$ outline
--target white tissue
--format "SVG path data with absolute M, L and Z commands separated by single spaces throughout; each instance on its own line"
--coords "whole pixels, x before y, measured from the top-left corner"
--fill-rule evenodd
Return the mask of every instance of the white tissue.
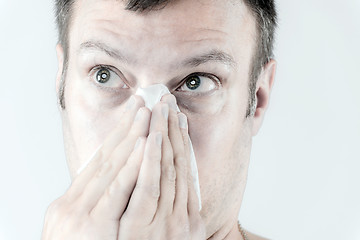
M 165 94 L 169 94 L 170 92 L 166 86 L 162 84 L 155 84 L 145 88 L 138 88 L 135 95 L 139 95 L 140 96 L 144 99 L 145 105 L 148 108 L 152 111 L 153 107 L 158 103 Z M 180 111 L 178 107 L 177 109 L 179 111 Z
M 150 86 L 146 88 L 139 88 L 136 93 L 136 95 L 138 95 L 142 97 L 143 98 L 145 102 L 145 106 L 151 110 L 152 110 L 154 106 L 158 103 L 165 94 L 169 94 L 170 92 L 166 86 L 162 84 L 156 84 Z M 199 210 L 201 210 L 201 198 L 199 181 L 197 164 L 191 140 L 189 137 L 191 168 L 191 175 L 192 173 L 194 187 L 198 197 L 199 201 Z M 180 112 L 180 111 L 177 105 L 177 111 Z

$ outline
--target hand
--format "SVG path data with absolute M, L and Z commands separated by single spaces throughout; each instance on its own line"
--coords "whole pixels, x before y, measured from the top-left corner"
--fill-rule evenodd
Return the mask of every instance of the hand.
M 128 104 L 120 120 L 119 127 L 107 138 L 90 163 L 79 176 L 75 178 L 72 184 L 65 194 L 50 205 L 46 214 L 42 237 L 43 240 L 65 239 L 69 240 L 74 239 L 114 240 L 118 239 L 119 221 L 125 210 L 129 199 L 137 180 L 146 142 L 145 138 L 148 134 L 150 121 L 150 111 L 143 107 L 144 103 L 141 97 L 134 96 L 128 102 Z
M 169 123 L 169 130 L 167 121 L 168 109 L 167 105 L 163 103 L 158 105 L 154 110 L 152 116 L 150 134 L 147 140 L 145 138 L 148 134 L 150 119 L 150 112 L 145 108 L 141 108 L 144 104 L 139 98 L 135 98 L 132 110 L 128 109 L 123 115 L 120 125 L 106 140 L 92 161 L 75 180 L 67 192 L 60 198 L 50 205 L 45 220 L 42 239 L 144 239 L 205 239 L 205 229 L 198 211 L 198 202 L 189 172 L 189 162 L 188 139 L 185 114 L 178 114 L 185 124 L 185 128 L 179 128 L 178 116 L 174 110 L 170 110 Z M 174 100 L 168 104 L 175 105 Z M 135 148 L 133 146 L 138 138 Z M 157 142 L 161 141 L 161 147 Z
M 205 240 L 205 227 L 200 216 L 198 208 L 199 205 L 198 200 L 193 184 L 190 168 L 190 158 L 188 136 L 187 121 L 185 115 L 181 113 L 177 113 L 175 109 L 171 109 L 167 106 L 172 106 L 176 105 L 174 96 L 168 95 L 162 99 L 165 103 L 159 103 L 154 107 L 151 119 L 150 129 L 150 133 L 146 143 L 144 156 L 136 185 L 126 210 L 120 220 L 119 239 L 124 240 L 133 239 L 176 240 L 190 239 L 197 240 Z

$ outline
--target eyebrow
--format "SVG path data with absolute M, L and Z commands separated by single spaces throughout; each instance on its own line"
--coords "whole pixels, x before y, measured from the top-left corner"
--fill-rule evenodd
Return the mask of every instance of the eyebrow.
M 208 53 L 198 56 L 189 59 L 184 62 L 183 65 L 192 67 L 196 67 L 200 65 L 204 64 L 208 62 L 219 62 L 234 68 L 236 64 L 235 60 L 232 57 L 232 56 L 220 50 L 213 50 Z
M 210 50 L 210 52 L 186 59 L 180 66 L 195 67 L 210 62 L 219 62 L 223 64 L 227 65 L 233 68 L 235 67 L 236 63 L 232 56 L 220 50 L 214 50 Z M 79 52 L 89 50 L 98 50 L 117 60 L 129 63 L 130 59 L 118 50 L 111 47 L 104 43 L 96 41 L 88 41 L 81 44 L 80 47 Z
M 118 50 L 111 47 L 104 43 L 96 41 L 88 41 L 86 42 L 85 42 L 80 45 L 79 52 L 85 51 L 88 50 L 97 50 L 103 52 L 109 56 L 110 57 L 120 61 L 129 62 L 129 58 L 127 57 L 122 53 Z

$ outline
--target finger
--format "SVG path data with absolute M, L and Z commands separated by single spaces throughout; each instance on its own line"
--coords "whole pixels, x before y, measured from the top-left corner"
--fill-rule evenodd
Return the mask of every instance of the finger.
M 179 126 L 179 118 L 177 114 L 176 103 L 176 98 L 172 95 L 167 95 L 163 97 L 163 100 L 170 106 L 170 110 L 169 113 L 171 117 L 170 119 L 169 117 L 169 128 L 168 132 L 174 154 L 174 157 L 177 157 L 178 154 L 180 158 L 181 157 L 185 157 L 184 154 L 184 143 L 182 137 L 182 133 Z M 184 115 L 182 114 L 182 116 L 186 116 Z
M 158 206 L 157 216 L 162 218 L 171 214 L 173 210 L 173 205 L 175 194 L 175 180 L 176 176 L 173 159 L 173 153 L 171 145 L 168 134 L 169 108 L 168 104 L 160 102 L 153 108 L 150 131 L 161 131 L 163 136 L 162 149 L 161 171 L 160 188 L 161 193 Z
M 104 193 L 105 189 L 108 187 L 120 170 L 124 165 L 128 159 L 133 149 L 137 139 L 140 137 L 145 137 L 147 134 L 149 125 L 150 117 L 150 111 L 144 107 L 139 109 L 133 124 L 130 129 L 128 134 L 124 140 L 118 145 L 111 155 L 109 159 L 99 166 L 99 168 L 86 186 L 80 198 L 81 204 L 85 210 L 93 208 L 99 199 Z
M 128 133 L 130 129 L 139 108 L 144 106 L 144 102 L 142 98 L 137 96 L 132 96 L 127 102 L 124 110 L 121 116 L 119 124 L 107 137 L 104 142 L 96 151 L 89 161 L 82 166 L 78 171 L 78 176 L 76 176 L 67 194 L 76 198 L 83 190 L 84 186 L 88 183 L 90 178 L 93 177 L 99 166 L 101 164 L 107 159 L 115 148 L 125 137 Z
M 177 177 L 176 170 L 174 163 L 173 147 L 171 142 L 171 138 L 166 135 L 163 141 L 161 168 L 162 169 L 160 182 L 161 192 L 159 201 L 158 212 L 159 217 L 169 216 L 173 212 L 174 208 L 174 203 L 176 188 L 176 181 Z M 177 113 L 173 110 L 169 110 L 169 117 L 168 121 L 169 125 L 169 131 L 173 127 L 178 125 Z
M 148 108 L 144 107 L 143 107 L 138 110 L 133 123 L 126 137 L 126 139 L 121 142 L 113 151 L 109 159 L 114 159 L 114 161 L 119 162 L 120 158 L 126 161 L 128 159 L 123 155 L 128 156 L 129 156 L 136 141 L 139 137 L 145 137 L 147 136 L 149 132 L 150 120 L 151 114 Z
M 144 156 L 135 188 L 132 195 L 127 209 L 124 214 L 125 219 L 130 219 L 134 221 L 139 225 L 149 225 L 152 221 L 156 212 L 159 198 L 160 194 L 160 173 L 161 169 L 160 164 L 161 160 L 162 132 L 153 132 L 150 133 L 146 143 Z
M 160 102 L 159 103 L 155 105 L 152 111 L 150 126 L 150 132 L 160 132 L 164 135 L 162 136 L 167 136 L 168 134 L 168 123 L 169 107 L 167 104 Z
M 104 141 L 102 149 L 105 154 L 104 153 L 104 158 L 106 159 L 110 156 L 112 152 L 119 144 L 129 133 L 134 122 L 137 116 L 138 118 L 139 116 L 139 110 L 145 107 L 144 100 L 139 96 L 133 95 L 135 96 L 131 96 L 126 106 L 124 111 L 124 115 L 120 121 L 119 125 L 115 128 L 115 129 Z
M 176 121 L 170 125 L 169 129 L 170 138 L 174 151 L 175 167 L 177 176 L 176 183 L 176 195 L 174 203 L 174 211 L 180 213 L 186 211 L 187 207 L 188 195 L 188 184 L 187 179 L 189 174 L 187 157 L 185 152 L 185 148 L 184 141 L 180 127 L 184 125 L 184 121 L 187 122 L 186 117 L 183 113 L 176 114 Z
M 144 107 L 144 102 L 142 98 L 138 96 L 131 96 L 126 105 L 124 109 L 120 118 L 120 122 L 118 126 L 108 135 L 101 146 L 101 151 L 103 152 L 103 156 L 106 160 L 108 157 L 114 149 L 125 137 L 127 135 L 136 115 L 139 108 Z M 78 169 L 78 173 L 80 173 L 82 169 Z M 86 168 L 86 165 L 82 166 Z
M 107 189 L 91 212 L 91 216 L 98 219 L 119 220 L 121 217 L 127 205 L 137 180 L 143 156 L 146 141 L 145 138 L 139 138 L 137 141 L 133 151 L 128 160 L 124 166 L 119 172 L 115 179 Z
M 187 206 L 187 207 L 189 215 L 191 218 L 193 216 L 198 217 L 199 211 L 199 205 L 200 207 L 198 195 L 196 194 L 195 187 L 195 180 L 192 174 L 190 173 L 192 172 L 191 165 L 191 160 L 190 143 L 191 145 L 190 139 L 188 133 L 188 127 L 187 120 L 185 115 L 181 113 L 179 113 L 179 118 L 181 129 L 182 134 L 185 148 L 185 155 L 189 157 L 186 158 L 187 166 L 186 164 L 187 172 L 188 199 Z
M 190 139 L 188 133 L 188 122 L 185 114 L 181 113 L 178 114 L 179 119 L 179 123 L 182 135 L 182 137 L 184 144 L 184 148 L 186 159 L 186 172 L 188 173 L 186 177 L 186 180 L 188 188 L 187 187 L 188 194 L 187 203 L 189 215 L 195 213 L 199 214 L 199 200 L 195 190 L 194 181 L 194 179 L 191 173 L 192 169 L 191 168 L 191 164 Z
M 174 153 L 174 158 L 176 173 L 176 194 L 174 202 L 174 211 L 178 214 L 182 214 L 187 211 L 188 197 L 188 175 L 191 175 L 189 166 L 188 161 L 190 162 L 190 158 L 188 128 L 187 120 L 186 116 L 182 113 L 178 113 L 174 121 L 169 121 L 169 135 L 172 146 Z M 166 102 L 170 107 L 171 111 L 177 112 L 178 109 L 175 96 L 169 94 L 162 97 L 162 101 Z

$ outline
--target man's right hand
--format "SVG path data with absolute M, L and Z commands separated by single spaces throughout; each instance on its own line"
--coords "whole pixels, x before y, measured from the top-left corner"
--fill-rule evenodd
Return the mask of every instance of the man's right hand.
M 47 211 L 42 236 L 42 240 L 67 239 L 77 239 L 114 240 L 118 238 L 119 224 L 119 220 L 126 208 L 137 180 L 144 152 L 147 134 L 148 136 L 150 121 L 150 111 L 144 107 L 144 103 L 141 97 L 135 96 L 130 98 L 119 122 L 119 126 L 109 135 L 103 144 L 99 149 L 89 164 L 74 180 L 72 184 L 65 194 L 50 205 Z

